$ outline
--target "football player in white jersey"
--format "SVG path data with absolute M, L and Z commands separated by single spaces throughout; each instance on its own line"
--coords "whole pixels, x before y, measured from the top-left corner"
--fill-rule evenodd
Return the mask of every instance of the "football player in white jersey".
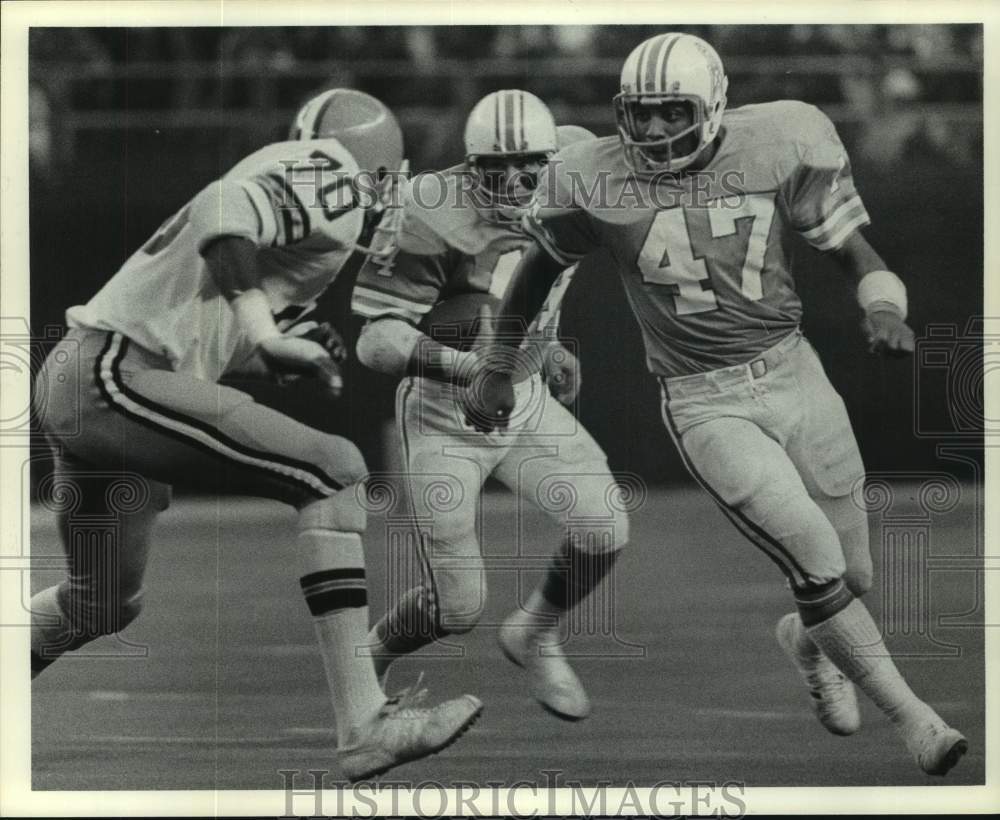
M 369 263 L 360 272 L 352 299 L 355 311 L 370 320 L 358 338 L 358 359 L 375 369 L 402 378 L 397 394 L 397 417 L 407 470 L 407 493 L 417 531 L 422 583 L 402 594 L 372 631 L 376 668 L 383 673 L 394 659 L 450 634 L 466 633 L 477 623 L 485 607 L 486 575 L 478 539 L 476 514 L 480 491 L 487 477 L 494 476 L 531 505 L 544 509 L 563 526 L 563 541 L 541 586 L 500 628 L 499 639 L 506 657 L 528 670 L 534 696 L 550 713 L 574 721 L 589 715 L 589 698 L 561 649 L 567 613 L 601 583 L 628 539 L 628 518 L 603 451 L 567 408 L 550 395 L 537 368 L 527 367 L 517 388 L 523 411 L 510 420 L 506 434 L 479 432 L 477 419 L 467 423 L 458 400 L 462 385 L 463 365 L 478 354 L 468 349 L 479 309 L 499 300 L 519 257 L 534 241 L 520 230 L 520 217 L 542 166 L 559 147 L 594 136 L 578 126 L 557 127 L 548 108 L 534 95 L 516 89 L 487 94 L 471 111 L 465 129 L 466 162 L 440 173 L 420 174 L 412 180 L 404 206 L 397 251 L 390 268 Z M 532 342 L 557 384 L 553 392 L 570 404 L 578 388 L 574 358 L 555 338 L 560 299 L 569 281 L 568 273 L 554 290 L 536 322 L 539 332 Z M 451 501 L 443 509 L 435 502 L 443 491 Z
M 56 459 L 55 484 L 72 503 L 61 508 L 60 521 L 69 561 L 68 579 L 32 597 L 32 676 L 63 655 L 102 635 L 118 633 L 140 613 L 152 521 L 169 503 L 170 485 L 277 499 L 298 510 L 296 545 L 302 591 L 315 626 L 336 720 L 339 762 L 350 781 L 366 777 L 447 746 L 475 720 L 482 705 L 468 695 L 430 709 L 414 708 L 410 693 L 386 700 L 369 658 L 357 655 L 369 629 L 362 535 L 366 526 L 364 483 L 367 471 L 361 452 L 348 440 L 318 431 L 257 403 L 244 392 L 216 383 L 220 377 L 259 356 L 275 374 L 312 374 L 339 390 L 337 365 L 322 341 L 281 329 L 274 316 L 305 312 L 358 247 L 365 221 L 389 213 L 375 193 L 403 164 L 402 134 L 393 114 L 378 100 L 357 90 L 332 89 L 310 100 L 298 114 L 293 139 L 263 147 L 199 193 L 156 232 L 88 303 L 67 310 L 68 334 L 49 356 L 35 383 L 36 406 Z M 120 521 L 110 554 L 100 558 L 82 540 L 66 541 L 69 513 Z
M 515 272 L 502 315 L 531 315 L 556 274 L 598 247 L 610 253 L 644 337 L 648 367 L 662 385 L 664 422 L 688 469 L 743 534 L 783 570 L 796 607 L 778 622 L 777 638 L 806 681 L 820 722 L 833 734 L 851 734 L 861 727 L 853 680 L 891 720 L 923 772 L 944 775 L 966 752 L 968 741 L 911 691 L 895 666 L 861 597 L 873 583 L 866 513 L 851 495 L 864 479 L 864 468 L 845 408 L 799 326 L 803 309 L 793 280 L 789 241 L 795 233 L 832 258 L 856 287 L 870 349 L 900 356 L 913 351 L 905 286 L 859 232 L 870 220 L 852 179 L 850 162 L 831 121 L 817 109 L 798 101 L 780 101 L 726 110 L 727 79 L 719 56 L 707 42 L 688 34 L 666 33 L 642 42 L 625 61 L 614 106 L 619 136 L 571 146 L 548 164 L 524 227 L 540 243 Z M 486 417 L 517 407 L 509 376 L 495 372 L 478 411 Z

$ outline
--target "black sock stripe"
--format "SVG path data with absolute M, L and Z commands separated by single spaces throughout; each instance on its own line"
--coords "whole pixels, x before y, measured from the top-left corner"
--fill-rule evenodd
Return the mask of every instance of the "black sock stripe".
M 709 494 L 740 532 L 767 555 L 782 571 L 794 587 L 803 587 L 807 582 L 808 575 L 780 542 L 738 510 L 726 503 L 718 493 L 698 471 L 684 447 L 681 437 L 670 413 L 666 394 L 662 399 L 662 415 L 677 449 L 687 469 L 695 479 Z
M 159 415 L 203 432 L 221 445 L 249 457 L 306 472 L 318 479 L 328 491 L 324 492 L 300 478 L 259 465 L 249 464 L 233 459 L 204 443 L 132 412 L 115 401 L 108 392 L 101 376 L 101 363 L 109 351 L 115 335 L 113 331 L 95 364 L 95 378 L 101 394 L 110 407 L 128 418 L 160 433 L 211 454 L 229 464 L 237 464 L 240 468 L 256 470 L 273 478 L 290 482 L 299 487 L 306 487 L 316 498 L 322 498 L 344 488 L 343 484 L 334 480 L 316 465 L 266 451 L 256 450 L 233 440 L 208 423 L 163 406 L 133 390 L 124 383 L 119 371 L 120 363 L 126 352 L 130 340 L 125 336 L 121 336 L 121 346 L 111 365 L 112 381 L 121 393 L 135 403 Z
M 366 578 L 366 573 L 364 568 L 342 568 L 340 569 L 331 569 L 314 572 L 301 577 L 300 583 L 303 588 L 330 581 L 351 580 L 358 580 L 364 582 Z
M 306 595 L 305 599 L 311 614 L 315 617 L 327 615 L 340 610 L 367 606 L 367 591 L 365 587 L 354 587 L 342 589 L 332 590 L 312 595 Z
M 812 626 L 827 620 L 837 614 L 848 606 L 854 597 L 842 578 L 819 586 L 799 588 L 794 591 L 794 598 L 803 623 L 807 627 Z

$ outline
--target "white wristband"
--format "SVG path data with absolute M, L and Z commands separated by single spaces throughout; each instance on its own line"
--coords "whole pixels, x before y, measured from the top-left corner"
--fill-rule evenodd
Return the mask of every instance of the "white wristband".
M 265 294 L 258 288 L 253 288 L 238 295 L 230 303 L 240 327 L 255 347 L 267 339 L 281 335 L 272 315 L 270 305 Z
M 886 309 L 893 310 L 899 314 L 901 319 L 907 319 L 907 291 L 905 285 L 896 274 L 886 270 L 876 270 L 868 273 L 863 276 L 858 285 L 857 296 L 859 303 L 866 313 L 876 309 Z

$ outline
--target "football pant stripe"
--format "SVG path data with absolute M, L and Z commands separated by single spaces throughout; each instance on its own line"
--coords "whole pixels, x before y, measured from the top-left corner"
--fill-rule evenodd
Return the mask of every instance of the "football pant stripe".
M 728 504 L 699 472 L 685 449 L 668 407 L 668 399 L 665 389 L 661 386 L 661 409 L 666 428 L 678 451 L 686 468 L 692 476 L 709 494 L 738 530 L 752 543 L 764 552 L 782 571 L 794 588 L 798 588 L 808 585 L 808 575 L 781 543 L 736 508 Z
M 436 580 L 427 553 L 427 548 L 420 525 L 416 520 L 416 506 L 414 489 L 410 479 L 410 445 L 407 431 L 406 406 L 413 392 L 414 378 L 408 377 L 397 394 L 396 411 L 397 422 L 403 453 L 406 490 L 414 520 L 413 525 L 416 532 L 417 553 L 421 566 L 425 588 L 428 592 L 428 602 L 430 610 L 431 621 L 436 627 L 440 627 L 437 602 L 438 596 Z
M 150 400 L 126 385 L 120 374 L 120 364 L 126 354 L 129 340 L 120 333 L 112 332 L 95 363 L 95 379 L 100 393 L 110 407 L 130 419 L 212 455 L 234 462 L 245 468 L 254 469 L 307 488 L 317 498 L 327 497 L 343 489 L 344 485 L 336 481 L 315 465 L 271 453 L 256 450 L 233 440 L 211 425 Z

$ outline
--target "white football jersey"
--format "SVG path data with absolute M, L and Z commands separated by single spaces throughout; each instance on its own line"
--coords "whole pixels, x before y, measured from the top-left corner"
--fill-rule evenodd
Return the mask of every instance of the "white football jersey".
M 213 382 L 253 352 L 201 256 L 201 251 L 219 236 L 242 236 L 257 243 L 261 284 L 275 315 L 292 306 L 309 307 L 333 280 L 352 252 L 363 228 L 364 212 L 352 182 L 359 169 L 350 153 L 335 139 L 272 143 L 244 159 L 222 178 L 209 185 L 164 224 L 88 303 L 67 310 L 68 326 L 119 331 L 144 348 L 167 357 L 175 369 Z

